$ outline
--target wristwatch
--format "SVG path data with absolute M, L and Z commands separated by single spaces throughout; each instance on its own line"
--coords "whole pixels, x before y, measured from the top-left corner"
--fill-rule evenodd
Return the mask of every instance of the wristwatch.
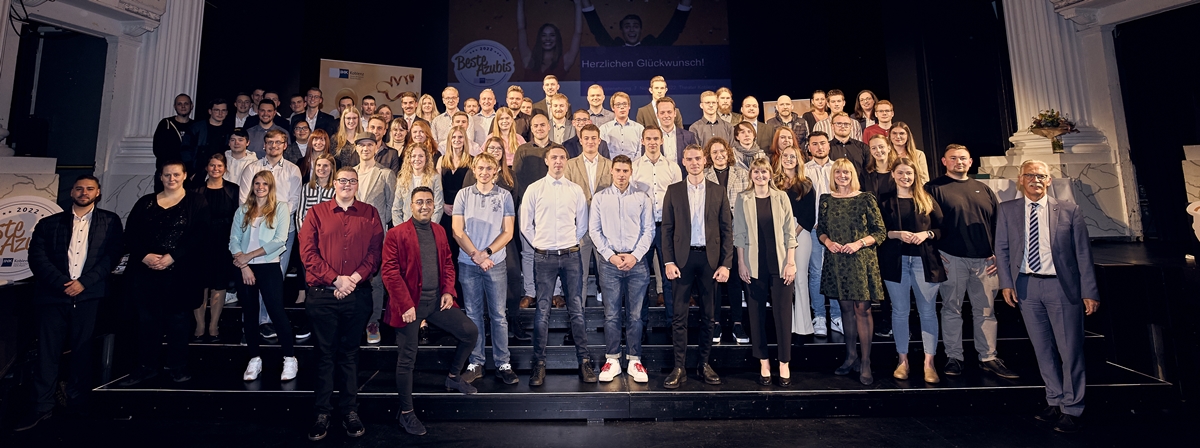
M 493 251 L 489 248 L 491 247 L 485 247 L 484 251 L 490 256 L 493 255 Z
M 935 235 L 934 234 L 932 231 L 933 230 L 927 230 L 927 234 L 928 238 L 934 238 Z

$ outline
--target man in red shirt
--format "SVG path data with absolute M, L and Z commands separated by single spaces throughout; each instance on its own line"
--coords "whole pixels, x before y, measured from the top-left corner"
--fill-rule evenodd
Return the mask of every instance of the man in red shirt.
M 399 423 L 409 434 L 424 435 L 426 431 L 422 423 L 417 419 L 412 402 L 412 374 L 417 353 L 419 325 L 412 323 L 424 320 L 452 334 L 458 341 L 454 358 L 445 384 L 446 388 L 470 395 L 477 392 L 476 388 L 462 378 L 461 374 L 474 347 L 479 334 L 477 327 L 455 303 L 455 268 L 444 227 L 430 221 L 436 206 L 432 190 L 423 186 L 412 191 L 410 200 L 413 218 L 390 230 L 387 235 L 383 250 L 382 280 L 390 295 L 384 322 L 396 329 L 396 342 L 398 349 L 396 380 L 400 401 Z
M 357 354 L 360 340 L 372 310 L 371 278 L 380 266 L 383 236 L 383 226 L 375 206 L 354 199 L 358 188 L 358 175 L 353 167 L 343 167 L 336 173 L 334 200 L 321 203 L 311 208 L 299 233 L 307 285 L 306 312 L 310 319 L 316 340 L 317 378 L 315 387 L 317 419 L 307 436 L 311 440 L 321 440 L 326 436 L 332 411 L 331 398 L 335 385 L 335 368 L 340 375 L 335 386 L 341 391 L 338 401 L 339 412 L 343 415 L 342 423 L 349 437 L 359 437 L 366 431 L 357 414 Z

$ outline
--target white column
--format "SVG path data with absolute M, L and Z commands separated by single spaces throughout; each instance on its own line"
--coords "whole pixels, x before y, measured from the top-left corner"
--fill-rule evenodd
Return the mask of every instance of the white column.
M 9 134 L 7 127 L 9 123 L 9 112 L 11 107 L 12 89 L 17 52 L 17 38 L 10 38 L 14 31 L 10 25 L 9 15 L 11 0 L 0 0 L 0 93 L 0 115 L 0 140 L 6 138 Z M 13 152 L 4 141 L 0 142 L 0 157 L 12 156 Z

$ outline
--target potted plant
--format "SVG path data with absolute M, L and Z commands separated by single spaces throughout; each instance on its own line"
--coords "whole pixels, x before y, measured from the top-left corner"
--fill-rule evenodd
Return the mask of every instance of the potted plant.
M 1079 132 L 1074 122 L 1070 120 L 1065 115 L 1054 109 L 1042 110 L 1037 116 L 1033 117 L 1033 121 L 1029 129 L 1033 133 L 1042 136 L 1051 140 L 1054 153 L 1063 153 L 1064 149 L 1061 137 L 1063 134 Z

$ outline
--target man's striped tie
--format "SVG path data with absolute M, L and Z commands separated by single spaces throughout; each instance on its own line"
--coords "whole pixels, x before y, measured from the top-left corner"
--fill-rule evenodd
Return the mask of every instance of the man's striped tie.
M 1039 216 L 1038 209 L 1039 203 L 1031 203 L 1031 209 L 1029 221 L 1029 246 L 1028 262 L 1030 271 L 1034 273 L 1041 271 L 1040 248 Z

